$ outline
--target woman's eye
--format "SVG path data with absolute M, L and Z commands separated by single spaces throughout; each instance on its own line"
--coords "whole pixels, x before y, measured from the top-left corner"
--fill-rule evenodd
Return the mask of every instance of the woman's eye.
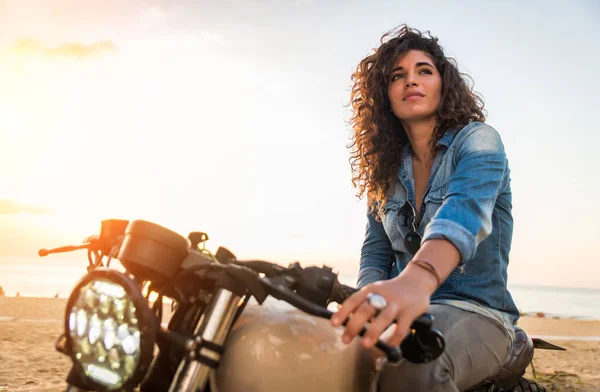
M 423 73 L 431 75 L 432 73 L 432 71 L 428 69 L 423 69 L 418 73 Z
M 393 75 L 391 78 L 391 81 L 394 81 L 399 79 L 403 77 L 402 76 L 401 74 L 395 74 L 397 75 Z

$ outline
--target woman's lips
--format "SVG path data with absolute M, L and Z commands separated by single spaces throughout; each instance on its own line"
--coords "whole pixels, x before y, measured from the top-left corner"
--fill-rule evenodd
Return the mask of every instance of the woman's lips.
M 419 94 L 415 95 L 410 95 L 403 99 L 406 101 L 410 101 L 419 100 L 423 98 L 425 96 L 421 95 L 418 95 Z

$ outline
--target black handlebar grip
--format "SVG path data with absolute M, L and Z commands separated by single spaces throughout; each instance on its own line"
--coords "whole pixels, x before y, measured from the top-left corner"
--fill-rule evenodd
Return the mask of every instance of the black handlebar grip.
M 336 278 L 332 286 L 330 298 L 330 302 L 335 302 L 339 304 L 343 303 L 347 298 L 359 290 L 359 289 L 341 284 Z

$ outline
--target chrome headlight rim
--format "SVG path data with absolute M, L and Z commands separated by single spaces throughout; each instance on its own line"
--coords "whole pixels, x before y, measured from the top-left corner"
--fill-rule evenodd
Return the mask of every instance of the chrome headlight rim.
M 107 267 L 97 267 L 82 277 L 71 292 L 66 304 L 64 322 L 64 328 L 66 340 L 66 346 L 71 358 L 74 369 L 78 372 L 85 381 L 96 390 L 109 392 L 119 390 L 128 390 L 141 382 L 150 367 L 154 354 L 154 347 L 159 326 L 159 322 L 147 302 L 136 282 L 124 273 Z M 128 379 L 116 388 L 98 382 L 88 376 L 84 370 L 81 363 L 76 357 L 77 353 L 73 348 L 73 340 L 70 329 L 70 316 L 74 306 L 83 288 L 94 281 L 108 281 L 122 287 L 125 291 L 127 298 L 135 305 L 135 315 L 138 321 L 140 352 L 136 368 Z

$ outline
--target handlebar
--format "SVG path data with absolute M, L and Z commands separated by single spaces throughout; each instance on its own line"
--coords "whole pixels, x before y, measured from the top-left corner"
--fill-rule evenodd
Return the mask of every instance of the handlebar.
M 115 244 L 118 243 L 120 237 L 124 235 L 127 226 L 129 222 L 128 220 L 116 219 L 108 219 L 101 221 L 100 234 L 90 236 L 84 239 L 84 243 L 79 245 L 72 245 L 49 249 L 40 249 L 37 254 L 42 257 L 55 253 L 62 253 L 85 249 L 92 252 L 100 252 L 108 255 Z
M 85 238 L 85 242 L 79 245 L 71 245 L 59 247 L 51 249 L 40 249 L 37 254 L 42 257 L 57 253 L 63 253 L 81 250 L 87 250 L 87 257 L 89 265 L 88 267 L 88 271 L 97 267 L 104 266 L 103 258 L 109 255 L 112 245 L 106 241 L 102 241 L 96 236 L 92 236 Z M 106 266 L 110 266 L 110 255 L 106 265 Z
M 343 303 L 346 299 L 359 290 L 359 289 L 353 287 L 347 286 L 341 283 L 336 279 L 332 285 L 331 291 L 330 300 L 339 304 Z
M 261 260 L 257 260 L 239 261 L 236 260 L 231 263 L 246 267 L 247 267 L 259 273 L 263 273 L 267 276 L 273 276 L 281 273 L 285 271 L 285 268 L 277 264 Z
M 326 308 L 327 304 L 334 302 L 341 304 L 359 289 L 341 284 L 336 276 L 329 267 L 312 267 L 302 268 L 298 263 L 294 263 L 287 268 L 280 267 L 270 275 L 264 272 L 266 276 L 260 279 L 261 283 L 269 295 L 286 302 L 307 313 L 318 317 L 330 319 L 333 313 Z M 433 328 L 433 316 L 426 312 L 411 323 L 411 330 L 399 348 L 389 346 L 380 340 L 376 341 L 376 347 L 385 353 L 390 362 L 397 362 L 402 356 L 411 362 L 420 363 L 428 362 L 438 357 L 444 350 L 445 342 L 441 333 Z M 251 269 L 253 263 L 248 261 L 235 261 L 234 263 Z M 266 270 L 265 266 L 273 263 L 261 262 L 261 269 Z M 358 335 L 363 336 L 367 329 L 363 327 Z M 342 325 L 346 326 L 346 319 Z

